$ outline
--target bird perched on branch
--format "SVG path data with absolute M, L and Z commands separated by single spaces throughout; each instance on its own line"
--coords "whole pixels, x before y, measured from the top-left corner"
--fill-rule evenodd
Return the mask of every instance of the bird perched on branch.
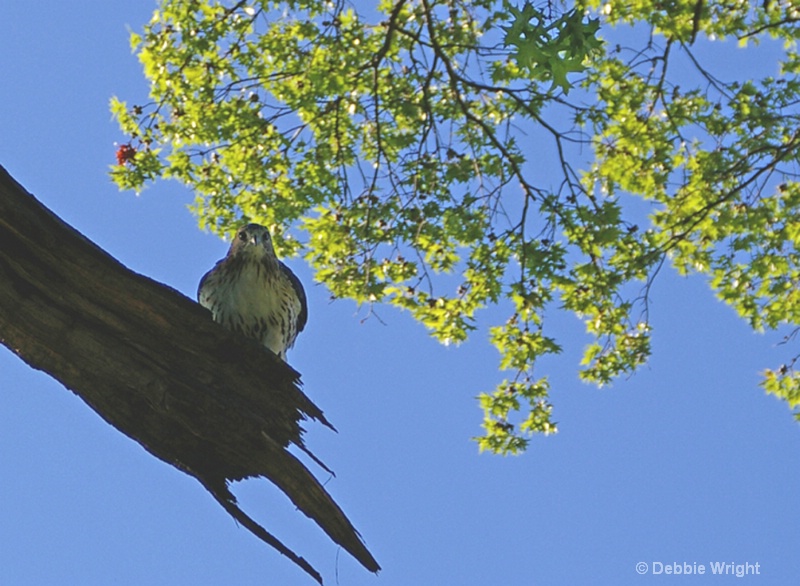
M 198 289 L 198 302 L 212 312 L 213 319 L 228 329 L 236 331 L 257 340 L 285 361 L 287 350 L 292 347 L 299 332 L 303 330 L 307 320 L 307 300 L 301 283 L 295 274 L 276 257 L 269 231 L 263 226 L 251 223 L 239 229 L 225 258 L 221 260 L 201 279 Z

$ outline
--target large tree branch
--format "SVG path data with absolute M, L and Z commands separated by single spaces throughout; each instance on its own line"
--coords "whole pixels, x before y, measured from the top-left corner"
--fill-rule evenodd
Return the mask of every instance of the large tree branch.
M 321 577 L 304 559 L 300 558 L 241 511 L 227 487 L 227 482 L 260 475 L 272 481 L 308 516 L 370 571 L 377 572 L 380 568 L 347 518 L 305 466 L 286 449 L 291 443 L 310 454 L 303 444 L 300 420 L 311 418 L 331 427 L 322 413 L 299 389 L 299 374 L 263 347 L 214 323 L 205 309 L 169 287 L 132 272 L 51 213 L 0 167 L 0 341 L 34 368 L 45 371 L 73 391 L 109 423 L 144 446 L 152 454 L 198 479 L 229 513 L 260 538 L 284 553 L 321 583 Z

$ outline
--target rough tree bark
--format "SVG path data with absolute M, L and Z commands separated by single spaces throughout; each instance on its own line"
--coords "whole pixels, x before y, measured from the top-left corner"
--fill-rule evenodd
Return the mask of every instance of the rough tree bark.
M 50 212 L 0 167 L 0 341 L 32 367 L 46 372 L 74 392 L 111 425 L 138 442 L 153 455 L 195 477 L 234 518 L 267 543 L 278 549 L 321 583 L 321 576 L 314 568 L 245 514 L 238 506 L 227 482 L 263 475 L 279 487 L 300 509 L 371 572 L 378 572 L 379 566 L 348 519 L 306 467 L 286 449 L 292 443 L 310 455 L 303 443 L 301 419 L 314 419 L 330 427 L 322 412 L 299 389 L 299 374 L 263 347 L 214 323 L 205 309 L 169 287 L 132 272 Z

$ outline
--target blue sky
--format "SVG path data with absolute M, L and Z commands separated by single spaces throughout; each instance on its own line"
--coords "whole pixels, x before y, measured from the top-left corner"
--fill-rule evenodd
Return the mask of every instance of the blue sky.
M 566 343 L 566 353 L 548 362 L 559 434 L 533 441 L 527 454 L 513 459 L 480 454 L 470 437 L 479 433 L 480 413 L 474 396 L 503 378 L 483 329 L 461 347 L 442 348 L 404 313 L 379 307 L 385 326 L 345 300 L 332 303 L 300 260 L 289 261 L 304 282 L 310 299 L 310 323 L 288 358 L 303 374 L 306 391 L 340 431 L 311 427 L 306 442 L 338 474 L 325 485 L 357 526 L 384 569 L 377 578 L 366 572 L 264 480 L 234 487 L 246 510 L 315 565 L 330 584 L 396 586 L 509 584 L 514 586 L 575 584 L 730 583 L 734 576 L 638 575 L 636 563 L 759 563 L 760 575 L 743 578 L 747 583 L 786 585 L 800 576 L 800 511 L 794 503 L 800 490 L 800 430 L 785 405 L 757 388 L 759 370 L 779 364 L 791 354 L 776 334 L 756 335 L 728 308 L 717 302 L 703 280 L 663 271 L 653 292 L 654 357 L 642 371 L 603 390 L 577 380 L 576 365 L 585 341 L 582 324 L 572 316 L 554 316 L 551 326 Z M 44 373 L 34 371 L 5 348 L 0 348 L 0 585 L 93 584 L 313 584 L 300 570 L 234 523 L 196 481 L 156 459 L 106 423 L 74 395 Z M 176 183 L 160 183 L 138 196 L 119 192 L 106 175 L 120 135 L 108 111 L 108 97 L 141 98 L 147 88 L 129 48 L 127 28 L 139 30 L 155 6 L 151 2 L 94 1 L 82 2 L 3 2 L 0 20 L 0 164 L 51 209 L 130 268 L 165 283 L 193 298 L 199 278 L 227 249 L 225 242 L 199 231 L 186 206 L 192 195 Z M 498 316 L 487 310 L 482 327 Z

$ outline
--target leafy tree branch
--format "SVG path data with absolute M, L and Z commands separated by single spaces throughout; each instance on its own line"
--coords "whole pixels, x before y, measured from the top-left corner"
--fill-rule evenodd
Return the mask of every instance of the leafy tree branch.
M 333 295 L 369 305 L 387 303 L 407 310 L 443 343 L 460 343 L 476 330 L 478 310 L 497 303 L 509 316 L 487 331 L 509 376 L 479 396 L 486 432 L 477 439 L 481 448 L 509 454 L 524 450 L 532 434 L 554 432 L 549 380 L 536 367 L 543 357 L 562 351 L 558 338 L 547 326 L 547 313 L 564 309 L 583 318 L 589 338 L 579 369 L 581 379 L 602 385 L 633 371 L 650 356 L 649 291 L 666 261 L 682 272 L 706 273 L 715 292 L 758 329 L 798 324 L 797 140 L 800 135 L 800 58 L 796 50 L 800 17 L 791 2 L 745 3 L 687 0 L 676 2 L 597 0 L 516 4 L 505 0 L 384 0 L 374 9 L 315 0 L 234 2 L 163 0 L 150 23 L 131 39 L 150 83 L 151 104 L 140 106 L 114 100 L 111 107 L 131 143 L 112 174 L 120 186 L 137 190 L 158 177 L 175 178 L 193 187 L 200 225 L 227 234 L 241 221 L 257 221 L 272 227 L 281 254 L 302 253 Z M 769 72 L 760 77 L 737 72 L 726 81 L 706 59 L 707 50 L 723 41 L 734 58 L 769 44 Z M 800 382 L 790 365 L 765 372 L 764 387 L 798 407 Z M 533 150 L 553 153 L 546 169 Z M 653 212 L 644 215 L 631 199 L 645 201 Z

